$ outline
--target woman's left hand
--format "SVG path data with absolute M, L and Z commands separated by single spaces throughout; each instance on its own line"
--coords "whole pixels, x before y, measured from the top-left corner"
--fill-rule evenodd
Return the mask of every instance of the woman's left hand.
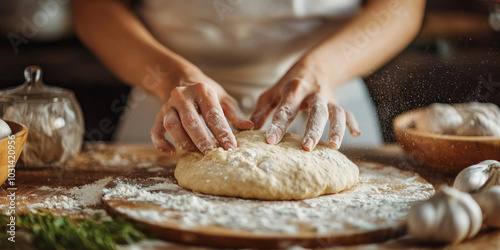
M 308 110 L 309 114 L 305 132 L 302 143 L 302 148 L 308 151 L 312 151 L 319 141 L 324 130 L 328 117 L 331 121 L 329 130 L 328 143 L 333 147 L 337 149 L 340 147 L 346 125 L 349 129 L 351 134 L 356 137 L 361 134 L 354 116 L 351 112 L 341 107 L 333 94 L 332 85 L 333 77 L 331 72 L 327 72 L 320 64 L 311 60 L 302 59 L 293 66 L 278 83 L 263 93 L 259 98 L 254 112 L 250 120 L 255 124 L 255 129 L 260 129 L 271 112 L 276 108 L 271 124 L 266 134 L 266 139 L 269 144 L 276 144 L 281 141 L 288 128 L 300 110 Z

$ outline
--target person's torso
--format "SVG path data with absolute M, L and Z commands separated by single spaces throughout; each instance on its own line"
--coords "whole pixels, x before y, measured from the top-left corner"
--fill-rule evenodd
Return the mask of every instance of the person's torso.
M 359 8 L 360 0 L 197 0 L 141 0 L 136 7 L 136 11 L 145 24 L 156 38 L 167 47 L 194 63 L 221 84 L 238 82 L 245 84 L 267 86 L 274 83 L 304 52 L 332 33 L 339 29 Z

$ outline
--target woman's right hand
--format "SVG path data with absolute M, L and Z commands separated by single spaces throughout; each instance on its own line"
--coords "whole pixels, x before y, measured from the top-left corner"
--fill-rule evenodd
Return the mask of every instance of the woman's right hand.
M 179 80 L 179 85 L 172 90 L 168 99 L 163 105 L 156 118 L 155 123 L 150 133 L 153 144 L 161 151 L 173 154 L 178 150 L 189 151 L 198 151 L 205 153 L 219 146 L 223 147 L 225 150 L 237 148 L 237 143 L 235 137 L 228 123 L 228 120 L 234 128 L 238 130 L 245 130 L 252 129 L 254 125 L 251 121 L 245 118 L 236 100 L 229 95 L 220 85 L 210 78 L 203 74 Z M 165 138 L 165 134 L 169 135 L 175 145 L 175 147 Z M 217 142 L 214 141 L 206 128 L 207 126 Z

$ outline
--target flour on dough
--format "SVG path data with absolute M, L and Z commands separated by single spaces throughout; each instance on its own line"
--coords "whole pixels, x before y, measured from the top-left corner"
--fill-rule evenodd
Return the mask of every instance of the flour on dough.
M 307 152 L 301 148 L 301 136 L 287 133 L 278 145 L 270 145 L 265 142 L 265 131 L 243 131 L 236 134 L 238 149 L 228 151 L 218 148 L 209 152 L 205 155 L 198 153 L 188 153 L 180 159 L 175 170 L 175 176 L 180 186 L 195 191 L 209 194 L 268 200 L 290 200 L 311 198 L 326 194 L 333 194 L 352 187 L 357 184 L 359 173 L 358 167 L 345 156 L 336 150 L 329 147 L 321 140 L 313 151 Z

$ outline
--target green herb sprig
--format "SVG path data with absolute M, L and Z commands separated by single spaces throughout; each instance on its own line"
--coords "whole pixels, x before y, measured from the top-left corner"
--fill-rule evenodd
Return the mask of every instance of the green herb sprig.
M 131 244 L 147 237 L 135 228 L 132 224 L 119 217 L 111 219 L 102 219 L 102 215 L 98 214 L 92 218 L 72 220 L 67 216 L 58 217 L 47 211 L 40 211 L 36 213 L 28 213 L 16 216 L 16 230 L 22 230 L 28 232 L 31 236 L 30 245 L 38 249 L 116 249 L 117 245 L 122 244 Z M 0 248 L 14 247 L 13 243 L 7 240 L 8 235 L 6 233 L 7 229 L 6 225 L 10 216 L 0 214 L 0 226 L 1 230 L 0 235 L 1 239 Z

